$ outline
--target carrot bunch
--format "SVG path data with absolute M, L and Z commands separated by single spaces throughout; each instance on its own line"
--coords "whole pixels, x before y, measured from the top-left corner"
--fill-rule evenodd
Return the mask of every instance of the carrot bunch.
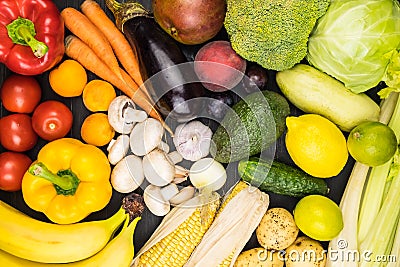
M 152 117 L 161 121 L 165 127 L 169 130 L 158 111 L 154 107 L 154 103 L 143 85 L 143 81 L 140 73 L 138 60 L 133 49 L 123 34 L 106 14 L 96 1 L 92 0 L 85 0 L 81 5 L 81 11 L 71 7 L 68 7 L 62 10 L 61 15 L 67 28 L 73 34 L 65 37 L 65 52 L 67 56 L 81 63 L 87 69 L 102 79 L 111 83 L 129 97 L 140 107 Z

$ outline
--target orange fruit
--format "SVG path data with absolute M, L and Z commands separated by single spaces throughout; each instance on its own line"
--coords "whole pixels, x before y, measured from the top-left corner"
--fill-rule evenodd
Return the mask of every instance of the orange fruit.
M 115 88 L 109 82 L 102 80 L 95 79 L 87 83 L 83 90 L 82 99 L 83 97 L 83 102 L 86 108 L 92 112 L 107 111 L 109 106 L 112 101 L 116 96 Z
M 79 62 L 69 59 L 64 61 L 56 68 L 50 71 L 49 76 L 49 81 L 50 85 L 54 92 L 64 97 L 73 97 L 81 95 L 85 86 L 87 82 L 87 74 L 85 69 Z
M 81 136 L 84 141 L 89 144 L 96 146 L 102 146 L 107 145 L 111 141 L 115 134 L 115 131 L 109 123 L 107 114 L 101 113 L 93 113 L 86 118 L 83 123 L 81 127 Z

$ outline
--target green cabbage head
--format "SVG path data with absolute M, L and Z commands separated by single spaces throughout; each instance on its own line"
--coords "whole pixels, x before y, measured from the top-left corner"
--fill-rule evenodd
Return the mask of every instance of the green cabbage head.
M 400 64 L 398 51 L 400 43 L 400 6 L 398 0 L 332 0 L 327 12 L 318 21 L 309 39 L 307 59 L 310 64 L 344 83 L 346 87 L 355 93 L 360 93 L 376 86 L 381 80 L 394 90 L 400 90 Z

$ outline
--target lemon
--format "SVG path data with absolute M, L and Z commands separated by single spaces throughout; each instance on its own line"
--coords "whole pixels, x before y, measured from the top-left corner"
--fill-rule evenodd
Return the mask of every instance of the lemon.
M 326 178 L 338 175 L 345 165 L 348 158 L 348 153 L 346 139 L 338 127 L 331 121 L 317 114 L 306 114 L 298 117 L 291 116 L 286 118 L 287 132 L 285 140 L 287 149 L 290 156 L 297 166 L 312 176 L 322 178 Z
M 388 126 L 380 122 L 366 121 L 355 127 L 350 133 L 348 137 L 347 144 L 350 155 L 358 162 L 371 166 L 377 166 L 383 164 L 391 159 L 395 153 L 397 148 L 397 138 L 393 130 Z
M 300 200 L 295 207 L 294 212 L 294 219 L 297 226 L 304 234 L 316 240 L 323 241 L 329 241 L 336 237 L 340 233 L 344 226 L 342 212 L 338 205 L 333 201 L 327 197 L 320 195 L 310 195 L 300 199 Z

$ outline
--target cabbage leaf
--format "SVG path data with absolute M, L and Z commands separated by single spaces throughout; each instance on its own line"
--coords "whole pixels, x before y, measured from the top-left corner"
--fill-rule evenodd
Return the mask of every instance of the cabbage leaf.
M 308 52 L 306 58 L 311 65 L 341 81 L 350 90 L 355 93 L 364 92 L 378 85 L 380 81 L 385 81 L 390 89 L 380 93 L 382 97 L 387 96 L 391 90 L 400 91 L 400 56 L 398 52 L 400 41 L 400 6 L 398 0 L 333 0 L 324 16 L 318 20 L 310 36 L 308 44 Z

